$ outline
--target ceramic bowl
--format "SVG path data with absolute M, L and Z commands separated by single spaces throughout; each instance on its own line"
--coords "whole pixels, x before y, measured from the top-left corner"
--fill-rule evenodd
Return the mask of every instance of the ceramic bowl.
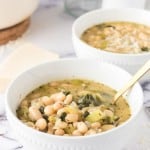
M 32 15 L 32 14 L 37 7 L 38 5 L 39 0 L 3 0 L 1 1 L 0 2 L 0 29 L 4 29 L 15 25 L 23 21 Z
M 120 8 L 122 9 L 116 8 L 112 8 L 114 9 L 101 9 L 92 11 L 83 15 L 76 20 L 73 25 L 72 30 L 72 37 L 75 51 L 78 57 L 90 57 L 88 58 L 96 57 L 103 61 L 118 65 L 119 66 L 125 69 L 132 74 L 134 74 L 144 63 L 150 59 L 150 52 L 139 54 L 124 54 L 109 52 L 103 50 L 97 49 L 87 44 L 80 39 L 81 36 L 84 31 L 90 27 L 95 26 L 93 25 L 99 24 L 104 22 L 121 21 L 125 21 L 138 23 L 150 26 L 150 12 L 145 10 L 132 8 Z M 150 73 L 144 78 L 150 79 Z
M 11 84 L 6 93 L 6 111 L 8 120 L 17 138 L 23 145 L 25 149 L 32 150 L 99 150 L 111 150 L 119 150 L 123 147 L 131 140 L 136 133 L 136 126 L 139 126 L 136 122 L 138 119 L 138 115 L 142 107 L 143 95 L 142 89 L 138 83 L 134 86 L 126 98 L 130 106 L 132 115 L 127 121 L 118 127 L 108 131 L 98 134 L 86 136 L 70 137 L 64 136 L 60 136 L 52 135 L 38 131 L 29 127 L 24 124 L 17 118 L 16 114 L 16 110 L 22 99 L 30 92 L 37 87 L 50 81 L 65 79 L 71 79 L 75 78 L 88 79 L 103 83 L 117 90 L 121 88 L 131 77 L 129 73 L 118 67 L 114 65 L 108 64 L 95 59 L 67 59 L 65 60 L 59 60 L 51 62 L 47 62 L 34 67 L 20 74 Z

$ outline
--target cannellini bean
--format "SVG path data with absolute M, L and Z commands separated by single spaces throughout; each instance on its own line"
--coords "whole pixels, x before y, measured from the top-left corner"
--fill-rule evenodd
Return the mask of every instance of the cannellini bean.
M 72 101 L 72 95 L 70 94 L 68 95 L 67 95 L 64 101 L 64 104 L 70 104 Z
M 88 130 L 85 134 L 85 135 L 89 135 L 96 134 L 96 131 L 93 129 Z
M 56 121 L 55 126 L 57 128 L 59 128 L 63 129 L 67 127 L 67 123 L 63 121 L 61 121 L 60 119 Z
M 77 136 L 81 136 L 83 134 L 78 130 L 74 130 L 72 134 L 72 135 Z
M 27 106 L 28 108 L 28 99 L 27 101 L 26 99 L 22 101 L 20 105 L 23 106 Z
M 74 122 L 73 125 L 74 128 L 78 128 L 77 127 L 78 122 Z
M 77 106 L 76 102 L 72 101 L 70 104 L 70 106 L 71 106 L 78 109 L 78 104 Z
M 30 127 L 35 128 L 35 124 L 32 122 L 31 122 L 24 123 Z
M 106 131 L 111 129 L 115 127 L 114 125 L 113 125 L 108 124 L 104 125 L 101 127 L 102 131 Z
M 141 32 L 138 34 L 138 37 L 143 40 L 146 40 L 147 38 L 145 34 Z
M 47 106 L 48 105 L 50 105 L 54 103 L 54 100 L 50 97 L 46 96 L 42 96 L 44 97 L 41 97 L 42 102 Z
M 57 113 L 58 116 L 62 116 L 60 115 L 66 111 L 64 110 L 66 109 L 62 108 L 58 110 Z
M 55 135 L 61 135 L 61 136 L 65 134 L 64 130 L 60 129 L 58 129 L 55 131 Z
M 77 122 L 78 120 L 78 114 L 67 114 L 67 116 L 65 118 L 66 121 L 69 122 Z
M 47 126 L 48 126 L 48 128 L 54 127 L 53 126 L 53 124 L 49 122 Z
M 50 115 L 54 114 L 55 112 L 55 111 L 52 105 L 49 105 L 44 108 L 44 113 L 49 116 Z
M 58 101 L 59 102 L 55 102 L 53 106 L 54 110 L 57 111 L 63 107 L 63 103 Z
M 98 133 L 101 133 L 102 131 L 102 129 L 98 129 Z
M 57 102 L 58 101 L 64 101 L 66 97 L 61 91 L 60 93 L 56 93 L 52 95 L 51 96 L 52 99 Z
M 48 133 L 49 134 L 53 134 L 53 129 L 52 128 L 48 128 L 47 134 Z
M 69 134 L 64 134 L 64 136 L 69 136 Z
M 35 124 L 36 126 L 39 130 L 43 130 L 46 129 L 47 125 L 47 123 L 45 119 L 43 118 L 41 118 L 37 120 Z
M 47 133 L 52 134 L 53 134 L 53 124 L 52 123 L 48 123 L 47 127 L 48 125 L 48 129 Z
M 31 99 L 36 99 L 41 96 L 41 93 L 35 93 L 31 95 Z
M 96 129 L 97 129 L 102 125 L 98 122 L 93 123 L 91 124 L 91 128 Z
M 110 110 L 106 110 L 108 109 L 104 110 L 104 112 L 103 112 L 105 116 L 113 117 L 112 116 L 114 115 L 112 111 Z
M 59 84 L 60 83 L 54 81 L 50 83 L 50 86 L 58 86 Z
M 77 129 L 82 133 L 84 134 L 85 133 L 88 131 L 88 128 L 84 122 L 79 122 L 77 125 Z
M 29 109 L 29 118 L 34 121 L 38 120 L 38 119 L 42 118 L 42 115 L 40 111 L 35 107 L 31 106 Z
M 43 107 L 43 103 L 40 101 L 36 102 L 35 102 L 31 104 L 32 106 L 37 108 L 38 110 L 42 105 Z

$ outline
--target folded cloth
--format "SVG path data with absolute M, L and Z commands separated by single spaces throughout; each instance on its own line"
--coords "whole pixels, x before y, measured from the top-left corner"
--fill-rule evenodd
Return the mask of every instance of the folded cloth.
M 13 80 L 18 74 L 27 69 L 43 62 L 49 61 L 51 60 L 58 59 L 58 55 L 54 53 L 41 49 L 30 43 L 26 43 L 24 44 L 15 50 L 7 57 L 5 61 L 3 61 L 0 65 L 0 92 L 4 92 L 11 80 Z

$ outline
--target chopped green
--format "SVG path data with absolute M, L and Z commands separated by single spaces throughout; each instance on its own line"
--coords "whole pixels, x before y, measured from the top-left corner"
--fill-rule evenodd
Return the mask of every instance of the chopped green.
M 97 96 L 94 96 L 90 94 L 87 94 L 83 96 L 78 100 L 77 104 L 78 102 L 79 109 L 81 109 L 85 107 L 89 107 L 92 103 L 93 106 L 99 106 L 101 103 Z
M 97 28 L 102 29 L 112 27 L 114 29 L 116 29 L 116 27 L 112 25 L 108 24 L 103 24 L 105 23 L 96 25 Z
M 44 113 L 44 106 L 41 106 L 39 109 L 39 110 L 43 115 Z
M 66 90 L 62 91 L 65 96 L 69 95 L 71 92 L 69 91 L 64 91 Z
M 89 114 L 88 110 L 87 112 L 86 110 L 83 115 L 84 118 L 86 118 Z
M 65 133 L 69 134 L 73 134 L 72 133 L 75 129 L 72 124 L 70 124 L 67 126 L 68 127 L 64 129 Z
M 78 79 L 71 80 L 71 83 L 76 85 L 80 85 L 84 82 L 83 81 L 79 79 Z
M 47 122 L 49 121 L 48 118 L 48 116 L 44 114 L 43 117 Z
M 146 52 L 150 50 L 150 48 L 146 47 L 142 47 L 141 50 Z
M 54 124 L 56 121 L 56 116 L 52 115 L 53 116 L 49 116 L 48 119 L 49 122 Z
M 107 47 L 108 43 L 108 42 L 104 40 L 104 41 L 101 42 L 100 47 L 101 49 L 105 49 Z
M 78 109 L 72 106 L 68 106 L 64 107 L 64 109 L 66 113 L 77 114 L 78 113 Z
M 97 122 L 101 120 L 102 118 L 102 116 L 100 110 L 96 110 L 92 112 L 86 117 L 86 119 L 85 120 L 91 123 Z
M 28 108 L 24 106 L 20 107 L 22 108 L 17 109 L 17 113 L 19 117 L 20 116 L 23 118 L 28 119 L 28 115 L 29 111 L 28 113 Z
M 61 120 L 64 121 L 65 121 L 65 118 L 67 114 L 66 112 L 63 112 L 60 117 Z

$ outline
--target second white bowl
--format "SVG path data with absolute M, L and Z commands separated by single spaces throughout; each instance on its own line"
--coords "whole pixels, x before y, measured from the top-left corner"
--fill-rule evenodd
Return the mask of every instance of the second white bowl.
M 118 65 L 118 66 L 122 67 L 128 71 L 133 74 L 147 61 L 150 59 L 150 52 L 139 54 L 124 54 L 109 52 L 103 50 L 97 49 L 87 44 L 80 39 L 81 36 L 84 31 L 90 27 L 94 26 L 94 25 L 106 22 L 117 21 L 123 21 L 134 22 L 150 26 L 150 13 L 149 11 L 131 8 L 125 8 L 117 9 L 119 8 L 116 8 L 112 9 L 101 9 L 93 11 L 90 12 L 83 15 L 76 20 L 73 25 L 72 30 L 72 37 L 75 50 L 78 57 L 87 57 L 91 58 L 96 57 L 103 61 Z M 146 78 L 150 79 L 150 73 L 149 73 Z

